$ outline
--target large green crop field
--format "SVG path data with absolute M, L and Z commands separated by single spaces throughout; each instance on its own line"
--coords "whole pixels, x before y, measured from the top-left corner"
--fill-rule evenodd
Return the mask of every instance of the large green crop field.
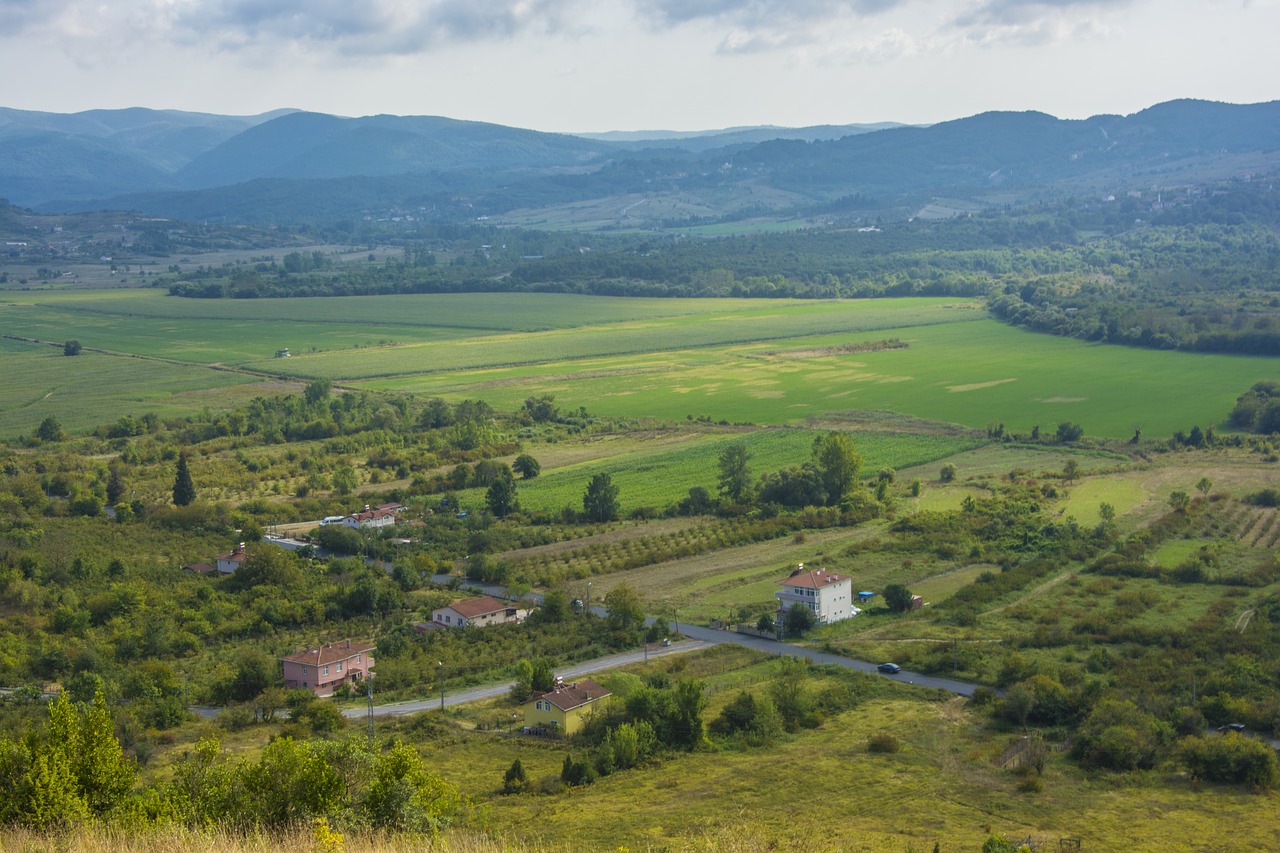
M 977 428 L 1000 421 L 1013 431 L 1028 432 L 1037 424 L 1050 431 L 1068 419 L 1084 426 L 1087 434 L 1127 438 L 1139 426 L 1147 436 L 1166 436 L 1193 426 L 1219 425 L 1241 392 L 1280 369 L 1276 359 L 1205 355 L 1134 349 L 1039 335 L 970 316 L 959 322 L 743 344 L 578 360 L 571 362 L 433 373 L 368 381 L 368 386 L 459 398 L 480 396 L 500 407 L 516 406 L 530 394 L 549 394 L 602 415 L 672 419 L 703 415 L 731 421 L 782 424 L 828 413 L 856 410 L 887 410 Z M 909 346 L 881 351 L 840 353 L 837 346 L 897 337 Z
M 553 394 L 561 404 L 613 417 L 679 419 L 689 416 L 763 424 L 790 424 L 833 413 L 882 409 L 979 429 L 995 421 L 1021 432 L 1070 420 L 1083 425 L 1087 435 L 1127 437 L 1139 426 L 1148 437 L 1220 423 L 1241 391 L 1277 374 L 1278 360 L 1140 350 L 1035 334 L 988 320 L 978 301 L 935 298 L 834 301 L 634 299 L 536 294 L 470 294 L 259 300 L 193 300 L 170 297 L 154 290 L 8 292 L 0 311 L 2 333 L 54 342 L 75 338 L 87 348 L 166 360 L 95 372 L 79 361 L 59 362 L 53 371 L 71 384 L 84 372 L 93 394 L 77 399 L 70 427 L 102 422 L 95 400 L 110 400 L 109 413 L 147 411 L 146 402 L 163 398 L 166 412 L 199 411 L 167 389 L 173 362 L 222 366 L 301 379 L 321 377 L 350 385 L 459 399 L 480 397 L 500 408 L 517 408 L 528 395 Z M 0 429 L 30 429 L 32 411 L 12 413 L 48 391 L 45 367 L 25 368 L 34 374 L 0 393 L 0 404 L 15 417 L 0 422 Z M 19 369 L 21 353 L 8 344 L 0 352 L 9 374 Z M 219 388 L 235 382 L 219 374 L 184 381 Z M 897 338 L 907 347 L 875 350 L 876 343 Z M 294 359 L 271 358 L 283 346 L 293 350 Z
M 80 431 L 113 422 L 123 416 L 153 413 L 167 417 L 193 414 L 207 407 L 214 411 L 232 408 L 264 393 L 264 383 L 237 373 L 124 357 L 109 356 L 86 352 L 74 358 L 64 357 L 60 349 L 27 345 L 27 352 L 16 352 L 0 345 L 0 362 L 5 380 L 0 384 L 0 435 L 7 436 L 30 433 L 47 417 L 54 415 L 67 430 Z

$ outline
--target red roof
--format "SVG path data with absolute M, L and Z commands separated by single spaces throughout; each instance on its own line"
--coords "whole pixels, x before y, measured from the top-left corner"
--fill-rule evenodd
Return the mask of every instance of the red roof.
M 483 596 L 478 598 L 459 600 L 446 606 L 464 617 L 469 619 L 500 611 L 504 611 L 515 606 L 489 596 Z
M 347 517 L 359 522 L 395 516 L 396 510 L 390 509 L 374 509 L 352 514 Z
M 568 711 L 597 700 L 612 695 L 609 691 L 590 679 L 584 679 L 571 684 L 559 683 L 552 691 L 542 692 L 534 692 L 529 701 L 540 699 L 548 701 L 556 707 L 563 711 Z
M 376 645 L 367 645 L 350 641 L 346 641 L 335 646 L 334 644 L 308 649 L 282 658 L 280 660 L 316 666 L 326 665 L 350 659 L 360 654 L 376 649 Z
M 800 568 L 787 578 L 777 581 L 778 584 L 787 586 L 818 589 L 836 583 L 847 580 L 846 576 L 840 575 L 821 568 L 810 570 L 804 570 L 802 563 Z

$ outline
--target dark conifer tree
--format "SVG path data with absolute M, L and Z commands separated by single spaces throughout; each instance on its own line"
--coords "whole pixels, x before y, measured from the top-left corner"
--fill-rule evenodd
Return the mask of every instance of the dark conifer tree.
M 173 490 L 173 503 L 178 506 L 186 506 L 192 503 L 196 497 L 196 491 L 188 467 L 187 455 L 183 452 L 179 456 Z

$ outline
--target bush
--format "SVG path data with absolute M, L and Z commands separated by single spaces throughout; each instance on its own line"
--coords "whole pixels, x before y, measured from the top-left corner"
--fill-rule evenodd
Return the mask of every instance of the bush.
M 1194 778 L 1224 784 L 1244 784 L 1255 789 L 1269 789 L 1275 787 L 1280 778 L 1280 767 L 1275 750 L 1265 742 L 1230 732 L 1225 734 L 1202 737 L 1194 736 L 1183 739 L 1178 749 L 1177 758 Z
M 901 749 L 901 744 L 899 740 L 891 734 L 885 733 L 879 733 L 870 737 L 868 741 L 868 752 L 875 753 L 898 753 Z
M 527 790 L 529 784 L 527 776 L 520 759 L 516 758 L 504 774 L 503 791 L 508 794 L 519 793 Z

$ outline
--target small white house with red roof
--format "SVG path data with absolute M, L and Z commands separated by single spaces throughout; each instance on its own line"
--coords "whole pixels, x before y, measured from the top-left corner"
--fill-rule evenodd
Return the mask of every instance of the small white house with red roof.
M 245 543 L 240 542 L 234 550 L 225 554 L 217 555 L 215 564 L 218 574 L 230 574 L 235 572 L 248 556 L 245 547 Z
M 824 568 L 807 569 L 801 564 L 787 578 L 777 581 L 783 588 L 774 594 L 778 604 L 778 620 L 783 622 L 789 609 L 797 606 L 809 608 L 817 624 L 827 624 L 856 616 L 861 611 L 854 607 L 851 578 L 829 571 Z
M 281 658 L 285 687 L 309 689 L 319 697 L 331 696 L 339 686 L 350 682 L 363 680 L 370 672 L 375 663 L 371 654 L 377 647 L 347 640 L 341 643 L 314 647 Z
M 432 615 L 432 622 L 445 627 L 458 628 L 469 626 L 484 626 L 514 622 L 523 622 L 528 615 L 528 611 L 489 596 L 461 600 L 433 610 Z
M 348 515 L 343 519 L 342 524 L 353 529 L 366 528 L 378 529 L 394 525 L 397 521 L 397 515 L 401 506 L 397 504 L 388 504 L 375 508 L 365 507 L 364 511 Z

